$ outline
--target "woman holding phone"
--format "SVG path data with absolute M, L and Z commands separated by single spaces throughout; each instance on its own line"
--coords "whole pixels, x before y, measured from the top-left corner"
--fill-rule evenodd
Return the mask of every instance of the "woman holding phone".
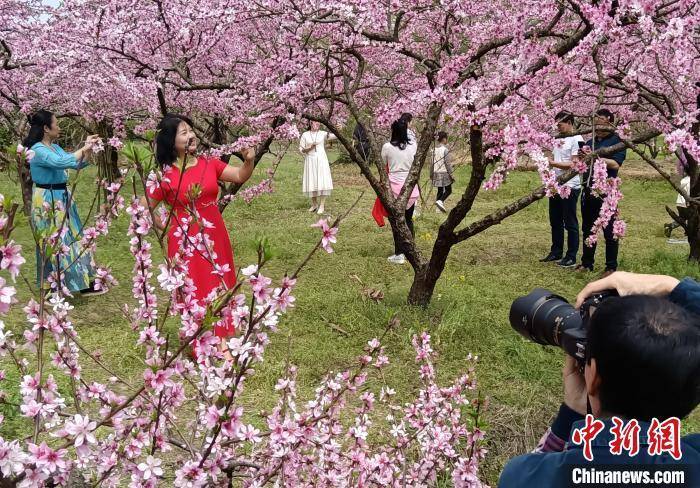
M 54 255 L 47 252 L 48 240 L 38 238 L 37 255 L 37 282 L 40 288 L 58 280 L 71 293 L 78 292 L 85 296 L 103 294 L 105 290 L 94 289 L 95 267 L 92 253 L 82 248 L 81 243 L 83 225 L 79 216 L 77 206 L 67 186 L 69 169 L 79 170 L 87 166 L 92 147 L 100 138 L 96 135 L 88 136 L 83 146 L 71 154 L 55 143 L 60 134 L 60 127 L 56 116 L 48 110 L 39 110 L 29 117 L 30 126 L 29 133 L 23 141 L 24 146 L 33 153 L 29 162 L 31 176 L 34 187 L 32 192 L 31 217 L 34 232 L 38 235 L 49 229 L 55 229 L 53 233 L 59 235 L 64 252 Z

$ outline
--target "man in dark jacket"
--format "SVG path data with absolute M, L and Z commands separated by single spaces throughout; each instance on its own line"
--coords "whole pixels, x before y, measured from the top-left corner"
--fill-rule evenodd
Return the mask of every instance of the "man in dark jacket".
M 371 151 L 371 145 L 367 135 L 365 127 L 360 123 L 358 122 L 355 127 L 353 134 L 353 141 L 355 149 L 366 162 L 369 159 Z
M 500 488 L 539 487 L 602 486 L 643 486 L 645 479 L 651 479 L 658 486 L 700 487 L 700 434 L 690 434 L 680 438 L 680 421 L 696 408 L 700 400 L 700 284 L 687 278 L 683 282 L 671 277 L 616 272 L 585 287 L 577 297 L 577 308 L 591 294 L 605 290 L 616 290 L 620 296 L 605 299 L 593 313 L 589 326 L 585 370 L 581 372 L 573 358 L 567 357 L 564 369 L 564 400 L 554 421 L 534 452 L 511 459 L 502 472 L 499 483 Z
M 582 178 L 583 191 L 581 198 L 582 227 L 584 243 L 581 262 L 576 268 L 577 271 L 593 271 L 595 258 L 596 244 L 590 246 L 585 242 L 591 234 L 594 224 L 600 213 L 603 203 L 603 199 L 592 192 L 593 179 L 592 162 Z M 600 109 L 596 113 L 593 137 L 583 145 L 581 152 L 585 154 L 605 148 L 616 146 L 623 142 L 614 130 L 613 124 L 615 119 L 613 113 L 606 109 Z M 614 237 L 613 225 L 616 218 L 612 218 L 603 230 L 605 241 L 605 268 L 602 278 L 617 270 L 619 243 Z M 615 178 L 626 157 L 626 148 L 623 147 L 607 157 L 599 158 L 606 162 L 607 178 Z

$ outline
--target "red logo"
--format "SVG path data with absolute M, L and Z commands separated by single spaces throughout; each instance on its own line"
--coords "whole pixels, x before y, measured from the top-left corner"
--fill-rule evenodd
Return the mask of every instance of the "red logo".
M 661 422 L 654 417 L 651 422 L 647 431 L 649 445 L 647 451 L 650 456 L 660 455 L 667 452 L 676 460 L 680 460 L 682 456 L 680 445 L 681 420 L 673 417 Z M 638 421 L 633 419 L 626 423 L 618 417 L 612 417 L 613 426 L 609 429 L 613 439 L 609 443 L 610 453 L 614 455 L 620 455 L 625 451 L 631 456 L 638 455 L 640 448 L 639 436 L 641 428 Z M 585 460 L 593 461 L 592 442 L 606 425 L 600 420 L 595 419 L 591 414 L 585 416 L 585 425 L 579 429 L 575 429 L 572 434 L 572 442 L 577 445 L 583 445 L 583 453 Z
M 610 452 L 614 455 L 621 455 L 624 449 L 631 456 L 635 456 L 639 451 L 639 434 L 641 429 L 637 420 L 633 419 L 626 424 L 619 417 L 613 417 L 612 420 L 614 424 L 610 431 L 614 438 L 609 442 Z
M 585 425 L 579 429 L 575 429 L 572 435 L 572 441 L 578 445 L 583 444 L 583 453 L 586 460 L 591 461 L 593 460 L 592 447 L 591 443 L 604 428 L 604 424 L 601 420 L 594 419 L 593 415 L 587 414 L 585 418 Z
M 658 455 L 665 452 L 670 454 L 676 460 L 680 460 L 682 455 L 680 447 L 680 436 L 681 424 L 680 419 L 673 417 L 661 422 L 653 418 L 648 430 L 648 438 L 649 442 L 648 455 Z

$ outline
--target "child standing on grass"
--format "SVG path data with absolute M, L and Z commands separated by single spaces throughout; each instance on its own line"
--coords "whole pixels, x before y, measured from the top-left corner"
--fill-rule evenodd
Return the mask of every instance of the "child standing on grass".
M 433 184 L 437 189 L 436 205 L 440 212 L 446 213 L 446 209 L 444 203 L 450 195 L 452 191 L 453 175 L 453 170 L 450 161 L 450 156 L 449 151 L 446 145 L 448 139 L 447 132 L 439 131 L 437 138 L 437 145 L 433 152 L 433 163 L 431 167 L 431 179 Z

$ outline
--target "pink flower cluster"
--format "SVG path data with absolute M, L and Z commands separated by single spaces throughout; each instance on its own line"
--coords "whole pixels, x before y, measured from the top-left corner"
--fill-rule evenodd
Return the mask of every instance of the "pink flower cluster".
M 478 466 L 484 455 L 480 425 L 466 422 L 480 407 L 472 398 L 476 386 L 473 369 L 445 386 L 438 386 L 434 363 L 435 355 L 427 333 L 413 339 L 421 384 L 416 400 L 405 404 L 393 404 L 394 390 L 385 382 L 382 371 L 390 362 L 380 339 L 369 340 L 354 369 L 328 374 L 308 401 L 299 401 L 296 385 L 296 367 L 290 366 L 273 388 L 281 396 L 271 412 L 261 413 L 245 407 L 244 387 L 255 370 L 261 367 L 273 333 L 280 329 L 281 317 L 295 305 L 296 276 L 284 276 L 277 285 L 261 272 L 266 263 L 262 252 L 258 263 L 241 269 L 241 278 L 233 290 L 222 285 L 203 300 L 197 300 L 188 273 L 188 258 L 198 251 L 214 261 L 216 256 L 205 232 L 189 236 L 188 227 L 195 224 L 204 229 L 209 225 L 195 212 L 181 223 L 179 253 L 159 266 L 158 282 L 173 298 L 169 310 L 159 311 L 153 280 L 149 212 L 135 197 L 126 210 L 130 217 L 128 232 L 135 261 L 132 292 L 138 305 L 129 316 L 138 334 L 134 345 L 145 361 L 142 378 L 123 378 L 111 368 L 99 352 L 86 350 L 68 316 L 73 307 L 55 290 L 41 303 L 31 300 L 25 308 L 27 323 L 20 346 L 0 321 L 0 354 L 12 356 L 21 378 L 19 411 L 37 431 L 28 441 L 8 441 L 0 437 L 0 473 L 24 487 L 66 483 L 74 472 L 101 486 L 154 486 L 200 487 L 224 484 L 233 477 L 242 477 L 246 486 L 260 486 L 282 479 L 291 484 L 335 485 L 375 484 L 395 486 L 423 486 L 451 476 L 455 486 L 479 487 Z M 73 386 L 61 393 L 53 377 L 40 364 L 51 340 L 51 364 L 65 374 Z M 82 362 L 89 360 L 106 373 L 109 381 L 102 383 L 83 378 Z M 214 325 L 231 321 L 239 333 L 224 342 L 211 332 Z M 178 342 L 168 335 L 159 317 L 169 313 L 179 318 Z M 322 233 L 317 247 L 330 248 L 338 229 L 320 220 Z M 1 281 L 0 299 L 5 311 L 14 304 L 14 293 Z M 111 286 L 113 278 L 108 268 L 99 268 L 99 286 Z M 38 356 L 38 365 L 16 355 L 19 347 Z M 195 361 L 185 353 L 191 345 L 198 353 Z
M 325 219 L 321 219 L 310 227 L 316 227 L 321 229 L 322 233 L 321 243 L 321 247 L 328 253 L 332 253 L 333 251 L 331 244 L 335 244 L 337 241 L 336 237 L 338 232 L 338 227 L 330 227 Z
M 620 179 L 616 177 L 614 178 L 608 178 L 607 173 L 607 166 L 605 161 L 601 159 L 596 159 L 593 163 L 593 170 L 591 190 L 593 194 L 604 200 L 599 214 L 592 227 L 591 234 L 586 240 L 586 244 L 590 246 L 596 243 L 599 235 L 612 221 L 614 238 L 617 239 L 624 237 L 626 229 L 626 225 L 624 221 L 619 219 L 619 202 L 623 197 L 620 187 Z

